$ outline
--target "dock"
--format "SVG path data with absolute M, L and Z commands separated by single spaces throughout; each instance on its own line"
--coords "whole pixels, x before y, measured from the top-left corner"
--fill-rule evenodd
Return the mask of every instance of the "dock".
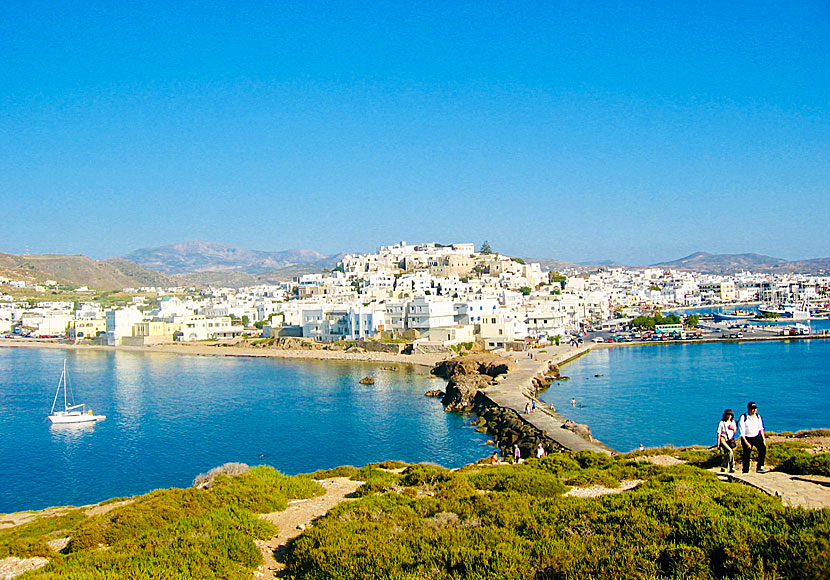
M 585 354 L 597 345 L 589 343 L 576 348 L 565 344 L 532 350 L 533 358 L 529 358 L 527 352 L 507 353 L 503 356 L 514 358 L 517 362 L 515 369 L 493 385 L 481 391 L 492 403 L 502 408 L 514 410 L 523 421 L 541 430 L 550 439 L 566 449 L 573 451 L 587 450 L 611 455 L 616 451 L 594 438 L 590 441 L 563 427 L 568 419 L 544 404 L 537 404 L 536 410 L 528 414 L 524 412 L 526 404 L 536 396 L 533 381 L 534 377 L 543 375 L 551 364 L 559 365 Z

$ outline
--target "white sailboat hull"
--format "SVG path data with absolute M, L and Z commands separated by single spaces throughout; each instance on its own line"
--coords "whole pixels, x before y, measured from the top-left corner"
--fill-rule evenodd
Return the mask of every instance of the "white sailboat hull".
M 99 421 L 106 419 L 106 416 L 100 415 L 94 415 L 86 413 L 72 412 L 58 412 L 48 416 L 48 418 L 52 424 L 66 424 L 87 423 Z
M 92 423 L 106 419 L 106 416 L 100 415 L 94 415 L 91 410 L 87 409 L 86 404 L 70 405 L 67 396 L 67 388 L 66 361 L 64 360 L 63 370 L 61 374 L 50 414 L 47 417 L 52 424 L 77 424 Z M 55 411 L 61 391 L 63 391 L 63 411 Z

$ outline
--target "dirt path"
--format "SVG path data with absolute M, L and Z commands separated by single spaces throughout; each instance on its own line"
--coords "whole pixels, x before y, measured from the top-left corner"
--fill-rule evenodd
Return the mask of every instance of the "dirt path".
M 265 514 L 259 516 L 275 524 L 279 530 L 279 534 L 265 541 L 256 541 L 262 553 L 264 564 L 257 569 L 254 578 L 266 578 L 283 577 L 285 566 L 277 560 L 284 549 L 289 540 L 295 537 L 312 524 L 314 520 L 325 514 L 337 504 L 350 498 L 356 489 L 364 483 L 343 477 L 319 481 L 327 492 L 322 496 L 290 502 L 288 508 L 284 511 Z

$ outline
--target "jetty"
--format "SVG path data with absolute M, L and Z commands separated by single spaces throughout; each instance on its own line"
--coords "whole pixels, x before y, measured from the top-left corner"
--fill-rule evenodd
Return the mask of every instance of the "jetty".
M 566 344 L 554 345 L 523 352 L 504 354 L 516 361 L 514 369 L 492 385 L 479 392 L 494 405 L 506 409 L 513 409 L 522 420 L 543 432 L 545 436 L 563 448 L 573 451 L 588 450 L 612 455 L 615 450 L 594 438 L 587 439 L 564 427 L 568 419 L 545 404 L 538 401 L 536 409 L 530 413 L 525 413 L 526 404 L 537 397 L 533 378 L 544 376 L 551 365 L 559 365 L 585 354 L 597 345 L 589 343 L 574 347 Z M 528 357 L 528 353 L 532 353 L 533 358 Z

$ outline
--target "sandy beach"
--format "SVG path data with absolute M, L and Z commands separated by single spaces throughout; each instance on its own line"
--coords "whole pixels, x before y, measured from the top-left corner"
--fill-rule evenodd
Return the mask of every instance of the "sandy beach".
M 287 350 L 230 345 L 223 343 L 172 343 L 150 346 L 105 346 L 67 343 L 50 340 L 26 339 L 0 339 L 0 348 L 37 348 L 71 350 L 95 350 L 109 352 L 119 351 L 207 356 L 263 357 L 295 359 L 364 362 L 390 364 L 405 364 L 431 368 L 439 361 L 450 358 L 450 354 L 423 354 L 405 355 L 376 352 L 349 352 L 333 350 Z

